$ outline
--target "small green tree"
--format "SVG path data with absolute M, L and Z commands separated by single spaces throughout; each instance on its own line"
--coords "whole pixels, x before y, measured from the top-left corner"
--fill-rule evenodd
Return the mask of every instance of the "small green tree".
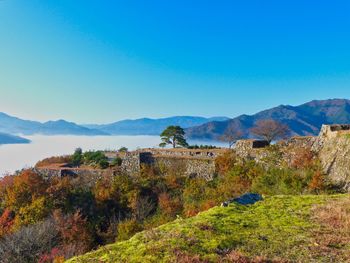
M 82 162 L 83 155 L 82 154 L 82 150 L 81 148 L 77 148 L 71 158 L 71 163 L 75 166 L 80 166 Z
M 117 151 L 122 152 L 128 152 L 128 148 L 124 147 L 122 147 Z
M 159 147 L 164 147 L 168 144 L 170 144 L 175 148 L 178 146 L 184 147 L 188 147 L 188 144 L 184 136 L 185 135 L 185 131 L 179 126 L 169 126 L 162 132 L 160 136 L 161 136 L 162 143 L 160 143 Z

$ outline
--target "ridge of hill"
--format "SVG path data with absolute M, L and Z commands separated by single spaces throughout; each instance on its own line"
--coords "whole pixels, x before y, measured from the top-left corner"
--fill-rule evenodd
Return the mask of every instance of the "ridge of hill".
M 83 262 L 274 262 L 274 260 L 297 262 L 344 262 L 349 259 L 349 243 L 338 242 L 337 247 L 327 246 L 325 237 L 330 238 L 328 230 L 340 239 L 350 240 L 345 236 L 350 229 L 348 224 L 336 227 L 337 223 L 346 223 L 342 218 L 345 214 L 349 215 L 350 201 L 349 195 L 306 195 L 302 196 L 279 196 L 267 197 L 262 201 L 247 206 L 232 204 L 227 207 L 215 207 L 188 219 L 178 219 L 154 229 L 144 231 L 135 235 L 131 239 L 102 247 L 97 250 L 66 261 L 72 263 Z M 272 261 L 252 261 L 255 259 L 264 259 Z M 337 211 L 337 216 L 333 214 Z M 333 221 L 328 219 L 333 217 Z
M 217 139 L 222 135 L 231 130 L 239 131 L 244 137 L 249 138 L 255 137 L 249 130 L 255 125 L 255 123 L 261 120 L 272 119 L 287 125 L 289 128 L 291 135 L 298 135 L 302 136 L 313 135 L 317 135 L 320 129 L 323 124 L 345 124 L 350 123 L 350 100 L 344 99 L 330 99 L 328 100 L 315 100 L 298 106 L 282 105 L 259 112 L 253 115 L 242 115 L 232 119 L 224 121 L 216 121 L 207 123 L 199 126 L 189 128 L 185 131 L 188 137 L 194 139 Z

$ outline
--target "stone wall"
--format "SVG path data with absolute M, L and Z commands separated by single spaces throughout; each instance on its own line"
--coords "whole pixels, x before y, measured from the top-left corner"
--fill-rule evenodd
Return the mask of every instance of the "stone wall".
M 140 160 L 140 152 L 136 151 L 137 152 L 128 152 L 123 155 L 122 160 L 121 170 L 124 172 L 130 173 L 131 174 L 135 174 L 139 172 L 140 170 L 141 163 Z
M 173 158 L 195 158 L 214 159 L 225 151 L 225 149 L 185 149 L 181 148 L 169 149 L 156 149 L 150 148 L 148 149 L 143 149 L 139 151 L 142 152 L 148 152 L 152 154 L 154 156 L 165 156 Z
M 280 142 L 274 146 L 268 147 L 260 141 L 256 140 L 241 140 L 236 143 L 235 150 L 236 154 L 242 158 L 255 160 L 260 163 L 272 163 L 276 165 L 284 164 L 291 165 L 296 156 L 303 150 L 308 151 L 315 155 L 315 158 L 319 158 L 324 172 L 328 175 L 328 179 L 343 186 L 345 189 L 350 190 L 350 125 L 323 125 L 319 136 L 315 137 L 310 136 L 300 137 L 294 137 L 288 140 Z M 111 153 L 111 158 L 117 156 L 122 158 L 122 165 L 118 168 L 102 170 L 96 169 L 78 169 L 62 167 L 54 169 L 50 168 L 40 168 L 40 172 L 47 177 L 58 176 L 78 176 L 82 175 L 87 180 L 95 181 L 106 175 L 114 175 L 123 172 L 131 174 L 139 174 L 142 165 L 156 165 L 162 169 L 172 169 L 172 171 L 187 176 L 197 176 L 208 180 L 212 179 L 215 174 L 215 158 L 224 153 L 228 149 L 214 149 L 210 150 L 198 149 L 144 149 L 136 151 L 121 154 L 115 153 Z
M 332 138 L 339 136 L 341 134 L 350 134 L 350 124 L 336 124 L 332 125 L 322 125 L 319 137 Z
M 153 164 L 154 164 L 166 173 L 170 173 L 174 174 L 183 175 L 191 177 L 197 177 L 209 180 L 213 179 L 215 172 L 215 159 L 210 160 L 200 159 L 190 159 L 162 157 L 155 157 Z
M 79 178 L 80 181 L 84 181 L 84 185 L 88 185 L 92 186 L 100 179 L 107 176 L 110 177 L 117 175 L 117 171 L 109 169 L 91 169 L 69 168 L 56 169 L 44 168 L 34 168 L 34 171 L 38 172 L 41 175 L 46 179 L 50 179 L 54 177 L 63 177 L 67 176 L 75 178 Z
M 275 166 L 281 164 L 291 166 L 298 157 L 298 155 L 308 152 L 315 158 L 319 159 L 324 173 L 327 175 L 328 180 L 344 188 L 345 190 L 350 191 L 350 125 L 323 125 L 321 130 L 319 136 L 292 137 L 291 139 L 280 142 L 274 146 L 260 149 L 255 149 L 252 147 L 251 140 L 240 142 L 238 150 L 236 146 L 236 153 L 241 157 L 247 159 L 252 159 L 259 163 L 273 163 Z
M 227 150 L 223 149 L 212 149 L 208 150 L 202 149 L 144 149 L 131 152 L 124 152 L 120 154 L 116 152 L 107 152 L 105 153 L 108 158 L 112 160 L 117 157 L 122 158 L 122 163 L 120 167 L 110 169 L 106 169 L 74 168 L 55 166 L 40 168 L 37 169 L 42 175 L 48 178 L 56 176 L 59 177 L 68 176 L 75 177 L 82 176 L 89 178 L 93 181 L 96 181 L 107 173 L 113 175 L 123 173 L 127 173 L 132 175 L 136 175 L 140 172 L 142 165 L 156 165 L 171 169 L 177 169 L 177 172 L 187 176 L 195 176 L 207 179 L 208 180 L 214 177 L 215 171 L 215 158 Z
M 321 162 L 323 168 L 326 174 L 335 182 L 341 185 L 346 189 L 350 190 L 350 140 L 347 136 L 337 137 L 331 138 L 323 142 L 322 146 L 318 152 L 318 156 Z
M 263 140 L 260 140 L 249 139 L 245 140 L 238 140 L 235 145 L 235 151 L 240 157 L 245 158 L 251 158 L 255 159 L 257 154 L 259 154 L 259 149 L 265 148 L 265 147 L 269 146 L 269 143 L 267 141 Z
M 137 174 L 143 165 L 157 165 L 160 167 L 167 167 L 171 169 L 177 168 L 182 173 L 186 176 L 196 176 L 210 180 L 215 175 L 215 158 L 224 152 L 226 150 L 220 149 L 212 149 L 210 150 L 198 149 L 143 149 L 136 151 L 127 153 L 123 158 L 121 170 L 133 174 Z

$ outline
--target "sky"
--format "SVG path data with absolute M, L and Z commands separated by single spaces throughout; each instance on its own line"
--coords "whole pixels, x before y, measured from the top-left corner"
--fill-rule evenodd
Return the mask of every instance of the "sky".
M 79 123 L 106 123 L 127 118 L 151 117 L 155 118 L 179 115 L 214 116 L 234 117 L 241 114 L 252 114 L 261 110 L 282 104 L 297 105 L 315 99 L 350 98 L 350 1 L 298 1 L 286 1 L 178 0 L 174 1 L 154 0 L 141 1 L 79 0 L 0 0 L 0 111 L 23 118 L 35 120 L 65 119 Z

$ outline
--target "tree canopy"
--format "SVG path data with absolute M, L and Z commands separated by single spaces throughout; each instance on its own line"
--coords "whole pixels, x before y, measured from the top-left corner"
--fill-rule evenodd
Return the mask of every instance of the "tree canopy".
M 222 134 L 219 138 L 220 141 L 228 143 L 230 149 L 236 142 L 236 141 L 242 138 L 243 138 L 243 134 L 240 130 L 236 129 L 232 128 L 234 127 L 230 127 L 226 129 L 223 135 Z
M 162 132 L 160 136 L 161 136 L 162 143 L 160 143 L 161 148 L 162 147 L 164 147 L 168 144 L 172 145 L 173 148 L 175 148 L 179 146 L 182 147 L 188 147 L 188 144 L 184 136 L 185 136 L 185 131 L 179 126 L 169 126 Z
M 261 120 L 256 123 L 255 127 L 252 128 L 251 131 L 254 135 L 267 141 L 270 143 L 275 140 L 280 139 L 282 139 L 288 135 L 289 131 L 289 130 L 288 126 L 277 121 L 271 119 L 267 119 L 265 120 Z

